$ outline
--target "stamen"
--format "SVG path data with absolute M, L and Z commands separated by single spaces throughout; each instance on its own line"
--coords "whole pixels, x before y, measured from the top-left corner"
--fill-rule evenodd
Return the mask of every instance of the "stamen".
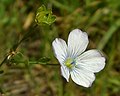
M 68 68 L 72 68 L 75 64 L 76 63 L 74 59 L 70 58 L 67 58 L 65 62 L 65 64 Z

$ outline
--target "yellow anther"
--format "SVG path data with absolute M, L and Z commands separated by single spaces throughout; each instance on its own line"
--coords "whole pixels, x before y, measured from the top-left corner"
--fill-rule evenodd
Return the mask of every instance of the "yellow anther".
M 69 58 L 67 60 L 66 58 L 65 64 L 68 68 L 72 68 L 73 67 L 75 62 L 74 61 L 73 59 Z

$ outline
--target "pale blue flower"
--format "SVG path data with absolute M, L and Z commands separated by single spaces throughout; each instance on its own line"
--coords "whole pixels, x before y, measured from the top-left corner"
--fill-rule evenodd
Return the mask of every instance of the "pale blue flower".
M 102 54 L 98 50 L 94 49 L 84 52 L 87 47 L 88 43 L 89 43 L 88 38 L 88 36 L 86 32 L 82 32 L 82 31 L 78 29 L 74 29 L 74 30 L 70 32 L 68 39 L 68 45 L 63 39 L 57 38 L 55 39 L 52 44 L 54 51 L 56 57 L 60 63 L 61 67 L 61 73 L 64 78 L 69 82 L 69 78 L 71 75 L 72 80 L 77 84 L 86 87 L 90 87 L 95 79 L 95 74 L 93 73 L 96 73 L 100 71 L 104 68 L 105 64 L 105 59 Z

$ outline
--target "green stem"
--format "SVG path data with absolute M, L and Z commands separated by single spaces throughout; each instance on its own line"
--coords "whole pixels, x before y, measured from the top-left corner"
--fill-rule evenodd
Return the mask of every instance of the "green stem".
M 34 28 L 38 26 L 37 25 L 36 23 L 32 28 L 30 32 L 29 31 L 25 34 L 24 34 L 23 38 L 19 41 L 17 42 L 19 43 L 14 44 L 12 48 L 11 47 L 10 52 L 15 51 L 16 51 L 16 50 L 23 41 L 30 37 Z M 0 67 L 5 63 L 9 55 L 7 55 L 0 64 Z
M 59 64 L 58 63 L 54 64 L 41 62 L 37 61 L 29 61 L 28 64 L 34 64 L 47 65 L 51 65 L 58 66 Z M 12 63 L 27 63 L 24 61 L 20 61 L 16 60 L 18 61 L 12 61 Z
M 60 64 L 53 64 L 47 63 L 36 61 L 29 61 L 29 64 L 34 64 L 47 65 L 51 65 L 58 66 Z
M 29 31 L 25 34 L 24 35 L 20 41 L 16 44 L 13 45 L 12 50 L 15 51 L 16 51 L 16 50 L 20 44 L 31 36 L 33 29 L 37 27 L 37 24 L 35 24 L 34 26 L 33 24 L 33 28 L 32 26 L 30 33 Z
M 8 54 L 3 60 L 0 65 L 0 68 L 2 66 L 7 59 L 8 58 Z

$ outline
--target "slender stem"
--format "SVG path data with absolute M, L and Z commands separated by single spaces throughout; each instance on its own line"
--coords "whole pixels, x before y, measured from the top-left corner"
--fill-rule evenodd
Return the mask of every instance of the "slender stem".
M 58 66 L 59 64 L 58 63 L 54 64 L 41 62 L 37 61 L 29 61 L 28 64 L 36 64 L 45 65 L 49 65 Z M 18 61 L 14 61 L 11 63 L 26 63 L 24 61 L 20 61 L 16 60 Z
M 29 31 L 25 34 L 24 35 L 20 41 L 16 44 L 14 44 L 12 48 L 14 52 L 16 50 L 21 43 L 30 37 L 33 31 L 33 29 L 37 27 L 37 24 L 35 24 L 36 25 L 33 25 L 32 29 L 31 29 L 29 33 Z
M 0 68 L 2 66 L 7 59 L 8 57 L 8 55 L 7 55 L 0 64 Z
M 35 64 L 46 65 L 58 66 L 60 64 L 56 63 L 57 64 L 46 63 L 34 61 L 30 61 L 27 63 L 31 64 Z M 25 63 L 22 61 L 17 61 L 17 62 L 21 63 Z M 15 62 L 14 61 L 14 63 L 15 63 Z
M 20 41 L 17 42 L 19 43 L 14 44 L 10 50 L 10 52 L 15 51 L 16 51 L 16 50 L 23 41 L 30 37 L 34 28 L 38 26 L 37 25 L 36 23 L 32 28 L 32 29 L 29 33 L 29 31 L 25 34 L 24 35 Z M 4 63 L 4 61 L 5 63 L 9 55 L 7 55 L 0 64 L 0 68 Z
M 51 65 L 58 66 L 60 64 L 56 64 L 46 63 L 34 61 L 29 61 L 29 64 L 34 64 L 47 65 Z

